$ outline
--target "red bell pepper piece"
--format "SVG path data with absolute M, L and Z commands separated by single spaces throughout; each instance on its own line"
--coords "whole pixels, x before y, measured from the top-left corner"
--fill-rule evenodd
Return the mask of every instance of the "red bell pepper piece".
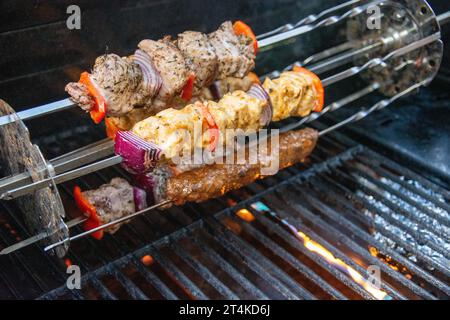
M 202 115 L 203 115 L 205 121 L 208 128 L 208 131 L 210 135 L 210 145 L 209 150 L 213 152 L 216 148 L 219 138 L 219 129 L 213 117 L 208 108 L 206 104 L 201 104 Z
M 95 100 L 95 104 L 94 109 L 90 111 L 90 115 L 93 121 L 97 124 L 102 121 L 106 114 L 106 101 L 104 97 L 100 94 L 91 80 L 88 72 L 83 72 L 80 77 L 79 83 L 83 84 L 87 87 L 90 94 Z
M 114 121 L 109 118 L 105 118 L 106 133 L 108 138 L 115 140 L 115 137 L 118 131 L 120 131 L 120 128 L 115 125 Z
M 312 78 L 314 87 L 316 92 L 317 96 L 316 104 L 313 110 L 314 112 L 318 112 L 322 111 L 324 104 L 324 88 L 322 83 L 320 79 L 317 75 L 310 71 L 305 68 L 297 66 L 293 66 L 293 71 L 297 72 L 302 73 Z
M 250 27 L 242 21 L 238 20 L 233 24 L 233 28 L 236 35 L 245 35 L 252 39 L 253 41 L 254 51 L 256 55 L 258 52 L 258 42 L 256 37 L 254 33 Z
M 84 197 L 79 186 L 75 186 L 73 192 L 74 196 L 77 206 L 83 213 L 83 214 L 87 215 L 88 219 L 84 222 L 83 227 L 85 231 L 91 230 L 103 224 L 97 214 L 96 208 Z M 91 234 L 91 236 L 98 240 L 102 239 L 104 233 L 102 229 Z
M 196 77 L 195 74 L 191 74 L 188 79 L 182 91 L 181 98 L 185 101 L 187 102 L 191 100 L 193 95 L 193 91 Z

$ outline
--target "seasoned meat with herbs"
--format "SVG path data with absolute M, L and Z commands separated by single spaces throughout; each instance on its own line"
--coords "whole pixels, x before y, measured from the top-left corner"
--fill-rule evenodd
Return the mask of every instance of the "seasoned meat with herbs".
M 162 110 L 170 99 L 179 94 L 185 85 L 189 75 L 189 71 L 184 58 L 181 52 L 172 42 L 169 37 L 165 37 L 164 39 L 156 41 L 150 40 L 144 40 L 139 43 L 138 47 L 152 57 L 153 62 L 162 79 L 162 86 L 152 106 L 155 110 Z
M 260 158 L 254 164 L 248 161 L 244 164 L 216 164 L 206 165 L 199 168 L 184 172 L 178 175 L 174 175 L 166 179 L 164 188 L 160 186 L 156 188 L 160 194 L 162 189 L 167 193 L 163 196 L 159 195 L 159 199 L 169 199 L 178 205 L 182 205 L 187 202 L 200 202 L 219 197 L 232 190 L 238 189 L 255 181 L 265 177 L 261 172 L 261 168 L 269 166 L 272 161 L 278 161 L 278 165 L 279 169 L 283 169 L 297 163 L 304 161 L 311 153 L 315 147 L 318 137 L 318 131 L 308 128 L 304 129 L 282 133 L 279 137 L 279 149 L 278 153 L 270 152 L 266 157 Z M 160 177 L 159 181 L 165 180 Z
M 186 60 L 188 67 L 195 76 L 195 87 L 198 89 L 210 85 L 214 80 L 216 76 L 218 67 L 218 59 L 215 51 L 213 47 L 210 43 L 207 36 L 204 33 L 192 31 L 187 31 L 178 35 L 176 42 L 177 47 L 179 48 Z
M 96 189 L 83 192 L 83 196 L 96 208 L 97 214 L 103 224 L 110 222 L 124 216 L 131 214 L 135 212 L 135 208 L 133 188 L 125 179 L 119 178 L 114 178 L 107 184 L 105 184 Z M 114 233 L 120 228 L 120 223 L 104 230 L 107 232 Z
M 242 78 L 250 71 L 254 68 L 255 64 L 254 60 L 256 57 L 254 50 L 252 39 L 244 35 L 236 36 L 231 22 L 227 21 L 220 26 L 218 30 L 208 35 L 209 40 L 215 51 L 219 60 L 218 74 L 217 79 L 223 79 L 227 77 L 235 77 Z

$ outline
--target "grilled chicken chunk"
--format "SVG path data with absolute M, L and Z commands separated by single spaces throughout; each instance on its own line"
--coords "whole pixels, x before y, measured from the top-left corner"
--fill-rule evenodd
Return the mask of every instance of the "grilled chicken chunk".
M 250 71 L 254 68 L 255 64 L 254 60 L 256 57 L 254 50 L 252 39 L 246 36 L 237 36 L 235 33 L 231 22 L 227 21 L 222 24 L 217 31 L 211 33 L 208 37 L 211 44 L 214 48 L 219 60 L 218 73 L 217 79 L 223 79 L 227 77 L 235 77 L 242 78 Z
M 176 42 L 177 46 L 185 57 L 187 65 L 196 77 L 195 82 L 195 87 L 198 89 L 210 85 L 214 80 L 216 76 L 218 67 L 218 59 L 215 50 L 208 40 L 208 37 L 204 33 L 191 31 L 187 31 L 178 35 Z

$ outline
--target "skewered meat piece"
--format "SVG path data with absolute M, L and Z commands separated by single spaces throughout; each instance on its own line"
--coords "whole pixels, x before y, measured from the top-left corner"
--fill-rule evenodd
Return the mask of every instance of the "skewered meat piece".
M 230 191 L 237 189 L 266 177 L 262 169 L 271 165 L 274 161 L 278 161 L 280 170 L 305 160 L 314 149 L 318 139 L 318 131 L 308 128 L 292 131 L 280 134 L 278 142 L 278 153 L 272 150 L 272 143 L 268 143 L 268 150 L 272 151 L 260 156 L 256 161 L 250 161 L 248 153 L 244 164 L 217 164 L 204 165 L 177 175 L 168 166 L 160 166 L 151 173 L 136 177 L 134 181 L 141 189 L 146 191 L 148 200 L 158 203 L 165 200 L 170 200 L 177 205 L 182 205 L 187 202 L 200 202 L 221 196 Z M 102 212 L 101 223 L 107 223 L 135 212 L 131 209 L 139 210 L 137 204 L 132 203 L 132 188 L 128 182 L 123 179 L 112 179 L 110 184 L 104 185 L 97 189 L 83 192 L 98 212 Z M 111 232 L 116 232 L 118 227 L 105 230 Z
M 218 58 L 214 48 L 209 41 L 207 36 L 204 33 L 192 31 L 187 31 L 178 35 L 176 42 L 176 44 L 184 56 L 191 72 L 195 75 L 195 86 L 197 90 L 200 88 L 208 86 L 213 82 L 216 77 L 218 66 Z
M 293 131 L 281 134 L 279 138 L 279 153 L 269 152 L 267 156 L 253 164 L 248 162 L 244 164 L 214 164 L 198 168 L 190 171 L 184 172 L 179 175 L 171 177 L 166 181 L 166 193 L 165 198 L 172 200 L 176 205 L 181 205 L 187 202 L 201 202 L 213 198 L 219 197 L 232 190 L 238 189 L 266 176 L 261 175 L 261 168 L 268 165 L 278 157 L 279 164 L 279 168 L 283 169 L 304 160 L 314 149 L 318 138 L 318 132 L 312 129 L 305 129 L 303 130 Z
M 98 189 L 85 191 L 83 193 L 84 198 L 92 205 L 95 207 L 98 220 L 99 218 L 101 224 L 107 223 L 123 216 L 131 214 L 135 212 L 135 206 L 133 188 L 125 179 L 119 178 L 113 178 L 110 183 L 102 185 Z M 115 233 L 120 227 L 120 225 L 115 225 L 105 230 L 106 232 Z
M 211 84 L 218 75 L 220 80 L 229 77 L 244 77 L 254 66 L 256 39 L 253 34 L 235 34 L 231 22 L 226 22 L 219 29 L 208 36 L 198 32 L 188 31 L 179 35 L 179 39 L 172 41 L 169 36 L 157 41 L 144 40 L 139 43 L 139 48 L 133 56 L 122 58 L 114 54 L 108 54 L 97 58 L 92 74 L 83 72 L 78 83 L 70 83 L 65 87 L 74 103 L 79 104 L 82 109 L 90 112 L 94 121 L 98 123 L 106 116 L 122 116 L 136 108 L 148 108 L 147 114 L 153 114 L 172 105 L 174 99 L 181 97 L 186 101 L 190 100 L 193 94 L 197 95 L 202 87 Z
M 143 76 L 142 71 L 139 66 L 135 63 L 131 57 L 120 57 L 114 54 L 101 55 L 96 59 L 90 79 L 94 87 L 104 98 L 108 107 L 108 113 L 112 116 L 117 116 L 129 112 L 136 106 L 144 106 L 151 101 L 151 95 L 146 89 L 143 84 Z M 71 96 L 72 101 L 78 104 L 86 111 L 90 111 L 95 107 L 95 102 L 86 85 L 78 82 L 76 83 L 72 82 L 66 86 L 66 90 Z
M 250 71 L 254 68 L 255 64 L 254 60 L 256 57 L 253 45 L 253 40 L 247 36 L 235 34 L 232 23 L 228 21 L 222 24 L 219 29 L 208 36 L 211 44 L 214 48 L 219 61 L 218 72 L 217 79 L 223 79 L 230 76 L 242 78 Z
M 196 147 L 205 148 L 211 145 L 212 133 L 210 127 L 201 125 L 207 118 L 212 117 L 215 126 L 217 134 L 215 138 L 215 144 L 219 141 L 226 142 L 227 140 L 226 134 L 228 129 L 243 129 L 256 131 L 262 127 L 260 120 L 268 102 L 259 99 L 249 95 L 242 91 L 236 91 L 230 94 L 226 94 L 218 103 L 212 101 L 195 103 L 180 110 L 170 108 L 162 111 L 155 116 L 146 119 L 139 122 L 133 127 L 132 132 L 138 137 L 146 141 L 150 141 L 158 146 L 163 150 L 165 157 L 169 159 L 177 155 L 182 155 L 186 150 L 191 151 Z M 197 140 L 196 130 L 199 130 L 201 135 Z M 190 139 L 185 139 L 187 134 Z
M 268 92 L 274 107 L 272 121 L 279 121 L 292 116 L 297 116 L 304 117 L 310 114 L 314 107 L 317 96 L 313 84 L 313 79 L 304 74 L 291 71 L 281 73 L 280 77 L 273 80 L 267 77 L 263 84 L 263 88 Z
M 305 71 L 295 72 L 291 71 L 285 72 L 276 80 L 266 80 L 263 86 L 257 85 L 252 86 L 249 92 L 237 91 L 231 94 L 227 94 L 217 103 L 211 101 L 205 102 L 198 102 L 179 110 L 173 109 L 167 109 L 136 124 L 130 132 L 122 132 L 116 135 L 115 153 L 123 157 L 122 165 L 131 173 L 141 173 L 152 170 L 157 162 L 171 161 L 176 157 L 191 156 L 193 152 L 199 149 L 214 151 L 217 147 L 227 146 L 238 135 L 254 133 L 272 121 L 278 121 L 293 116 L 305 116 L 313 111 L 320 111 L 323 104 L 323 88 L 318 77 L 305 69 Z
M 218 100 L 226 94 L 237 90 L 248 91 L 257 77 L 254 73 L 253 75 L 248 75 L 243 78 L 236 78 L 230 77 L 220 80 L 218 80 L 210 86 L 201 88 L 196 96 L 194 96 L 189 103 L 187 103 L 180 99 L 172 101 L 171 108 L 180 109 L 188 104 L 192 104 L 198 101 Z M 116 130 L 131 130 L 136 123 L 154 115 L 154 112 L 152 108 L 135 108 L 123 116 L 117 117 L 108 117 L 108 120 L 112 123 Z
M 139 43 L 138 47 L 149 55 L 152 59 L 162 79 L 162 86 L 151 108 L 155 114 L 156 113 L 165 108 L 166 102 L 173 98 L 176 94 L 180 93 L 186 82 L 188 75 L 188 69 L 184 57 L 178 48 L 171 42 L 170 37 L 165 37 L 164 39 L 156 41 L 150 40 L 144 40 Z

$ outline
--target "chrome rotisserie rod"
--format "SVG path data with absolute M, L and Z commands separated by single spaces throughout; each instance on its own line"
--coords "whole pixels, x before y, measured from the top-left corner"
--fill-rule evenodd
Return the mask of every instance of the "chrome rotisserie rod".
M 330 127 L 319 132 L 319 136 L 322 136 L 340 128 L 349 123 L 359 121 L 372 113 L 384 109 L 400 98 L 429 83 L 430 79 L 425 80 L 415 84 L 405 90 L 390 98 L 381 100 L 368 109 L 361 110 L 350 117 Z M 89 230 L 55 243 L 46 247 L 44 250 L 47 251 L 52 249 L 69 241 L 73 241 L 87 236 L 91 234 L 129 220 L 171 203 L 171 200 L 167 200 L 127 216 L 122 217 L 108 223 Z M 370 86 L 361 91 L 360 96 L 364 93 L 368 93 L 375 88 Z M 354 99 L 353 96 L 350 100 Z M 331 105 L 329 111 L 332 107 Z
M 52 181 L 59 183 L 83 176 L 98 170 L 103 169 L 121 162 L 121 156 L 114 156 L 92 163 L 79 167 L 76 163 L 87 162 L 83 156 L 79 156 L 72 152 L 68 154 L 69 160 L 64 162 L 65 156 L 60 157 L 59 161 L 66 164 L 64 166 L 76 168 L 67 172 L 63 172 L 55 176 L 39 181 L 20 185 L 16 176 L 6 178 L 0 181 L 0 190 L 3 191 L 0 195 L 0 199 L 13 199 L 17 197 L 46 186 Z M 375 58 L 370 60 L 362 66 L 358 66 L 352 67 L 322 80 L 323 86 L 328 86 L 358 74 L 367 69 L 377 66 L 382 66 L 387 60 L 401 56 L 440 39 L 440 31 L 420 40 L 413 42 L 405 46 L 390 52 L 381 58 Z M 92 161 L 105 157 L 105 153 L 96 153 L 96 148 L 104 147 L 103 151 L 109 149 L 104 145 L 114 143 L 111 141 L 106 141 L 93 147 L 86 147 L 87 153 Z M 6 189 L 7 185 L 14 185 L 14 189 Z M 21 174 L 22 178 L 29 180 L 30 178 Z

